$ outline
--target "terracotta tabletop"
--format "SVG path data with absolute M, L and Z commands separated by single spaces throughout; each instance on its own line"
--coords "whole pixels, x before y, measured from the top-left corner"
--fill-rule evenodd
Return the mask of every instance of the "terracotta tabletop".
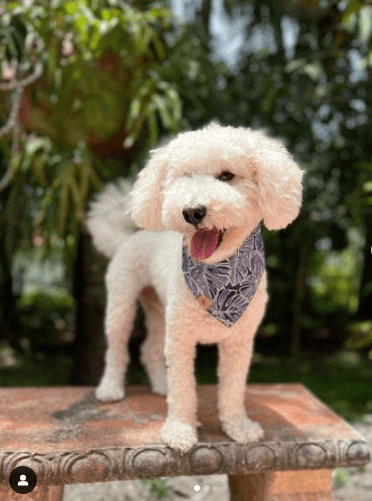
M 115 403 L 105 404 L 95 400 L 93 387 L 0 388 L 0 483 L 6 483 L 12 470 L 18 466 L 29 466 L 37 472 L 38 482 L 48 484 L 62 484 L 148 477 L 221 473 L 231 474 L 257 472 L 333 468 L 344 466 L 362 465 L 369 461 L 370 455 L 366 441 L 347 423 L 328 408 L 301 384 L 247 385 L 245 404 L 249 416 L 260 423 L 266 433 L 263 441 L 244 445 L 232 441 L 223 432 L 217 416 L 216 386 L 208 385 L 198 387 L 198 426 L 199 443 L 186 454 L 174 451 L 159 441 L 158 434 L 166 416 L 167 407 L 165 398 L 152 393 L 148 387 L 136 386 L 127 388 L 125 400 Z

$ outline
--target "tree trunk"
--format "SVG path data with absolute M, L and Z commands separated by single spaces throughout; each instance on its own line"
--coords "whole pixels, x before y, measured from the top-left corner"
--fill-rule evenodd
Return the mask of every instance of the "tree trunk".
M 306 231 L 306 227 L 304 227 L 303 219 L 298 221 L 298 227 L 296 241 L 301 242 L 299 252 L 299 260 L 297 270 L 294 304 L 291 346 L 291 353 L 292 357 L 296 357 L 300 355 L 301 349 L 301 319 L 303 312 L 303 303 L 305 296 L 306 277 L 307 273 L 310 246 L 311 242 L 305 236 L 304 231 Z
M 0 268 L 0 305 L 2 312 L 2 333 L 0 336 L 1 339 L 6 339 L 12 348 L 17 351 L 21 351 L 20 340 L 23 336 L 23 329 L 19 319 L 19 312 L 17 311 L 16 302 L 18 298 L 13 291 L 13 283 L 11 271 L 11 263 L 5 250 L 6 246 L 5 237 L 5 231 L 2 231 L 0 235 L 0 259 L 1 263 Z
M 74 283 L 74 295 L 77 305 L 76 313 L 73 364 L 70 383 L 74 385 L 97 385 L 103 371 L 104 346 L 105 346 L 103 329 L 104 307 L 105 303 L 103 277 L 107 264 L 107 260 L 97 253 L 91 244 L 91 237 L 82 226 L 80 233 L 75 266 Z
M 371 308 L 372 302 L 372 246 L 371 248 L 372 240 L 372 224 L 367 224 L 371 220 L 372 212 L 372 208 L 367 207 L 365 210 L 366 232 L 365 237 L 364 260 L 360 289 L 360 297 L 357 315 L 359 320 L 371 320 L 372 318 Z

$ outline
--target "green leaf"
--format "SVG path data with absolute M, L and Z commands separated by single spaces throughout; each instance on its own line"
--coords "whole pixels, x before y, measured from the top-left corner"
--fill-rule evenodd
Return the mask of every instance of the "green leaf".
M 59 91 L 61 89 L 62 81 L 62 70 L 59 66 L 55 71 L 53 76 L 54 84 L 56 91 Z
M 6 29 L 2 28 L 0 32 L 0 37 L 3 35 L 7 42 L 7 51 L 11 57 L 8 59 L 19 59 L 21 55 L 21 51 L 23 50 L 23 40 L 21 36 L 16 29 L 12 25 Z
M 78 7 L 77 2 L 73 1 L 69 1 L 64 4 L 64 8 L 66 12 L 70 15 L 71 15 L 75 14 L 78 10 Z
M 151 146 L 157 145 L 156 144 L 158 140 L 158 126 L 157 124 L 156 115 L 152 107 L 150 106 L 148 110 L 147 116 L 148 126 L 149 126 L 150 140 Z
M 163 125 L 167 128 L 171 128 L 172 126 L 172 121 L 171 117 L 167 108 L 167 103 L 166 99 L 158 94 L 155 93 L 152 97 L 152 101 L 156 107 L 160 115 Z
M 127 123 L 127 127 L 129 130 L 132 128 L 135 118 L 136 120 L 139 115 L 141 110 L 141 102 L 138 96 L 132 100 L 130 105 L 128 119 Z
M 111 11 L 108 9 L 105 8 L 101 10 L 101 13 L 102 19 L 108 21 L 110 18 L 111 20 L 112 15 Z
M 363 0 L 352 0 L 350 1 L 349 1 L 348 5 L 344 12 L 343 11 L 342 20 L 343 24 L 347 26 L 354 14 L 358 12 L 361 8 L 363 4 Z
M 46 216 L 48 209 L 52 203 L 53 201 L 54 190 L 50 188 L 48 188 L 44 196 L 42 201 L 41 206 L 37 214 L 34 222 L 34 226 L 37 227 L 42 225 Z
M 102 182 L 101 180 L 95 171 L 93 165 L 90 164 L 89 174 L 89 178 L 90 182 L 93 187 L 93 189 L 97 191 L 102 189 Z
M 61 190 L 56 215 L 58 223 L 58 231 L 60 236 L 63 236 L 65 233 L 69 204 L 69 199 L 68 195 L 69 193 L 69 189 L 68 184 L 62 184 Z
M 337 468 L 334 473 L 333 479 L 334 489 L 338 489 L 351 484 L 351 482 L 348 471 L 346 468 Z
M 159 36 L 158 36 L 154 34 L 152 38 L 152 42 L 153 42 L 156 53 L 159 59 L 159 60 L 163 61 L 164 60 L 166 55 L 166 51 L 164 45 Z
M 370 5 L 366 5 L 360 10 L 359 17 L 359 38 L 363 44 L 367 43 L 371 36 L 372 30 L 372 8 Z
M 51 79 L 53 79 L 57 66 L 59 62 L 59 51 L 60 53 L 59 45 L 57 40 L 54 40 L 50 46 L 49 49 L 48 63 L 47 68 L 48 74 Z
M 101 39 L 101 34 L 99 30 L 95 27 L 93 35 L 91 37 L 89 46 L 91 50 L 95 50 L 97 47 Z
M 51 152 L 52 145 L 51 141 L 47 138 L 34 138 L 27 141 L 24 149 L 24 153 L 21 166 L 21 171 L 26 172 L 30 167 L 37 151 L 40 150 L 47 153 Z M 37 175 L 40 179 L 45 179 L 45 175 L 40 174 L 40 170 L 41 165 L 39 163 L 36 169 Z
M 302 67 L 303 67 L 306 62 L 305 59 L 297 59 L 290 61 L 285 67 L 285 71 L 288 73 L 290 73 L 297 70 Z
M 145 121 L 146 116 L 147 115 L 143 114 L 139 116 L 135 122 L 134 126 L 129 134 L 126 138 L 123 144 L 124 148 L 130 148 L 138 138 L 143 127 L 144 119 Z
M 167 91 L 167 95 L 169 102 L 169 107 L 173 113 L 173 117 L 172 130 L 176 130 L 178 126 L 182 116 L 182 102 L 178 94 L 174 89 L 170 88 Z
M 16 9 L 18 10 L 20 7 L 19 2 L 13 1 L 8 1 L 10 2 L 5 2 L 6 8 L 9 11 Z
M 87 40 L 87 33 L 88 25 L 87 27 L 88 22 L 85 16 L 81 15 L 75 20 L 75 25 L 77 26 L 80 33 L 81 40 Z
M 36 157 L 33 163 L 33 168 L 32 170 L 35 177 L 40 186 L 47 186 L 47 179 L 45 169 L 47 155 L 43 154 L 45 155 L 40 155 Z
M 315 82 L 317 82 L 322 72 L 322 68 L 319 62 L 315 62 L 315 63 L 305 65 L 303 68 L 303 73 L 304 73 L 308 76 Z
M 265 114 L 269 114 L 273 112 L 277 99 L 278 96 L 280 92 L 280 88 L 276 88 L 275 86 L 271 84 L 268 88 L 266 92 L 267 93 L 263 95 L 262 105 L 262 109 Z

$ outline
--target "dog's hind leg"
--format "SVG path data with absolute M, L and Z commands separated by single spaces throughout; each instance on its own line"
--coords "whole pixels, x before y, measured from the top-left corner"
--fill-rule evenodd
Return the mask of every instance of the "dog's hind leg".
M 140 303 L 144 310 L 147 333 L 146 339 L 141 347 L 141 360 L 147 372 L 152 388 L 153 392 L 162 395 L 166 395 L 167 391 L 166 370 L 164 352 L 165 321 L 164 314 L 164 310 L 153 289 L 147 286 L 140 296 Z
M 137 298 L 143 286 L 139 276 L 126 260 L 115 256 L 113 260 L 110 262 L 106 276 L 107 294 L 107 299 L 105 321 L 105 332 L 107 344 L 107 348 L 105 356 L 105 366 L 104 373 L 99 385 L 96 390 L 96 396 L 98 400 L 108 402 L 120 400 L 125 396 L 124 380 L 129 360 L 128 344 L 135 316 L 137 304 Z

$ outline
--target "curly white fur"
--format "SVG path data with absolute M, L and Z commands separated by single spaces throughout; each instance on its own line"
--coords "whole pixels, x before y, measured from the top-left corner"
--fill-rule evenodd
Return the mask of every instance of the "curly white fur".
M 217 228 L 223 236 L 219 245 L 205 262 L 213 265 L 232 256 L 262 220 L 268 229 L 283 229 L 297 217 L 302 201 L 302 173 L 281 142 L 268 137 L 264 133 L 243 128 L 225 127 L 213 123 L 201 130 L 182 133 L 168 144 L 153 151 L 147 166 L 140 172 L 131 192 L 128 187 L 123 190 L 111 185 L 99 196 L 88 215 L 87 225 L 99 250 L 112 259 L 106 275 L 107 299 L 105 330 L 108 344 L 104 374 L 95 395 L 102 401 L 115 401 L 124 397 L 124 378 L 128 362 L 128 343 L 138 299 L 144 308 L 148 336 L 141 350 L 141 356 L 154 391 L 161 394 L 167 393 L 168 417 L 161 431 L 161 439 L 170 446 L 185 452 L 197 442 L 196 389 L 193 365 L 197 343 L 219 343 L 219 373 L 218 407 L 223 429 L 233 439 L 244 443 L 264 438 L 262 427 L 247 417 L 244 404 L 245 388 L 255 334 L 264 314 L 268 297 L 266 271 L 262 276 L 254 296 L 241 317 L 230 328 L 219 322 L 198 303 L 188 288 L 182 273 L 181 261 L 183 245 L 190 249 L 195 230 Z M 192 223 L 186 220 L 183 210 L 203 207 L 207 210 L 201 221 Z M 231 172 L 235 177 L 225 181 L 218 179 L 222 172 Z M 146 230 L 134 232 L 136 225 Z
M 120 186 L 113 184 L 108 184 L 95 201 L 91 203 L 89 214 L 86 225 L 93 238 L 93 242 L 97 249 L 107 257 L 112 258 L 120 245 L 127 237 L 137 229 L 135 224 L 129 214 L 129 195 L 132 185 L 127 181 L 121 180 Z

